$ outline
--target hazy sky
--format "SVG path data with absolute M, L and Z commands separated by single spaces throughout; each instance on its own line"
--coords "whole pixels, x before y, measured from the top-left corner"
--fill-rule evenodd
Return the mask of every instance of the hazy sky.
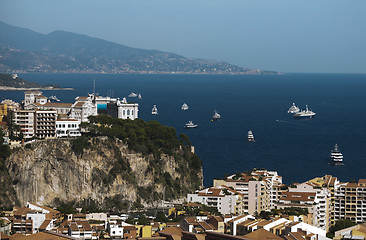
M 238 66 L 288 72 L 360 73 L 366 73 L 366 0 L 180 0 L 18 0 L 0 0 L 0 20 L 11 25 L 23 27 L 46 34 L 56 30 L 63 30 L 99 38 L 138 48 L 159 50 L 177 53 L 187 57 L 223 60 Z

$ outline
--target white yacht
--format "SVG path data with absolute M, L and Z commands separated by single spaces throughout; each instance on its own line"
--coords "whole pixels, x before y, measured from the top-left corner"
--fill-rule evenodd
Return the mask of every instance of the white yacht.
M 137 97 L 138 95 L 136 93 L 132 92 L 127 96 L 130 97 Z
M 300 111 L 299 107 L 296 106 L 294 102 L 293 104 L 289 109 L 287 112 L 292 114 L 297 113 Z
M 142 99 L 142 98 L 141 94 L 138 94 L 138 99 Z
M 56 102 L 54 101 L 58 102 L 61 101 L 54 95 L 50 96 L 48 99 L 52 102 Z
M 195 128 L 199 125 L 192 123 L 194 122 L 190 121 L 189 122 L 185 124 L 185 128 L 189 129 L 194 128 Z
M 183 110 L 188 110 L 189 107 L 188 106 L 186 103 L 184 103 L 181 108 Z
M 250 130 L 249 129 L 247 136 L 249 142 L 255 142 L 254 136 L 252 131 Z
M 158 110 L 156 106 L 157 105 L 153 105 L 152 112 L 153 115 L 157 115 L 158 114 Z
M 313 117 L 317 114 L 311 110 L 309 110 L 307 105 L 306 104 L 306 109 L 304 110 L 302 110 L 294 114 L 294 118 L 298 119 L 311 118 L 315 118 Z
M 221 117 L 221 116 L 217 111 L 215 108 L 214 113 L 212 117 L 212 121 L 216 121 L 220 119 Z
M 343 154 L 339 151 L 338 146 L 336 143 L 335 146 L 333 150 L 331 151 L 330 155 L 331 163 L 335 165 L 343 165 Z

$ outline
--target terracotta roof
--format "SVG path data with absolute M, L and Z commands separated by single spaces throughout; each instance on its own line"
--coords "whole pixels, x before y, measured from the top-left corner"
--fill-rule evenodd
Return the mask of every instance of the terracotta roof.
M 44 98 L 49 99 L 45 96 L 43 95 L 39 95 L 35 97 L 38 98 Z
M 47 227 L 51 221 L 52 220 L 46 220 L 48 219 L 44 220 L 44 221 L 39 228 L 39 230 L 46 230 Z
M 366 184 L 366 179 L 359 179 L 358 183 L 361 184 L 359 183 L 363 184 L 361 183 Z
M 124 230 L 136 230 L 136 227 L 134 226 L 124 226 L 124 228 L 123 226 Z
M 36 106 L 52 107 L 71 107 L 73 103 L 68 103 L 52 102 L 46 102 L 48 103 L 38 105 Z
M 66 235 L 65 235 L 49 231 L 44 231 L 35 234 L 27 235 L 29 236 L 19 235 L 15 236 L 16 234 L 11 236 L 10 240 L 59 240 L 72 239 L 76 240 L 77 239 Z
M 86 231 L 92 231 L 92 229 L 88 221 L 83 221 L 77 220 L 75 221 L 78 225 L 82 225 L 83 230 Z
M 28 202 L 31 204 L 43 209 L 47 210 L 51 213 L 57 214 L 61 213 L 59 211 L 52 208 L 46 206 L 42 206 L 34 203 Z
M 356 183 L 347 183 L 346 187 L 355 188 L 359 187 L 358 186 L 358 184 Z
M 78 102 L 72 106 L 75 108 L 80 108 L 86 103 L 84 102 Z
M 291 232 L 290 231 L 289 236 L 292 236 L 294 239 L 299 240 L 304 240 L 305 238 L 305 234 L 304 234 L 301 232 Z
M 168 227 L 164 229 L 160 231 L 159 230 L 159 234 L 161 233 L 165 233 L 173 235 L 183 236 L 182 231 L 183 230 L 179 227 Z
M 72 231 L 79 231 L 79 228 L 75 222 L 73 222 L 69 225 L 71 230 Z
M 246 220 L 238 224 L 239 225 L 247 226 L 248 224 L 253 222 L 254 221 L 249 219 L 247 220 Z
M 205 222 L 198 222 L 199 225 L 206 231 L 210 231 L 211 230 L 212 232 L 213 229 L 210 225 Z
M 277 240 L 282 240 L 284 239 L 262 228 L 260 229 L 243 236 L 245 237 L 254 240 L 265 240 L 269 239 L 274 240 L 279 239 Z
M 30 211 L 32 210 L 29 208 L 15 207 L 14 211 L 13 212 L 14 217 L 16 215 L 25 215 Z
M 189 224 L 196 224 L 197 226 L 197 221 L 195 217 L 185 217 L 186 222 Z
M 316 193 L 314 191 L 313 193 L 309 192 L 283 192 L 280 198 L 280 200 L 295 201 L 314 201 Z

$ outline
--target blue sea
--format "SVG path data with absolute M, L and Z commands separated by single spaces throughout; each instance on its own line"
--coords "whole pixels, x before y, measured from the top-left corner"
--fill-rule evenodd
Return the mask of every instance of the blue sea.
M 178 134 L 182 132 L 188 135 L 203 163 L 204 173 L 204 186 L 211 186 L 213 178 L 220 178 L 227 174 L 231 174 L 255 168 L 264 168 L 278 171 L 285 183 L 300 182 L 327 174 L 336 176 L 342 181 L 348 181 L 353 179 L 366 178 L 366 74 L 296 74 L 274 75 L 140 75 L 122 74 L 116 75 L 94 74 L 18 74 L 24 79 L 44 84 L 49 83 L 76 89 L 72 91 L 43 91 L 46 96 L 55 95 L 63 102 L 73 102 L 76 96 L 85 96 L 93 91 L 94 79 L 96 92 L 104 96 L 126 97 L 132 92 L 141 93 L 143 99 L 127 98 L 130 101 L 139 103 L 139 117 L 145 121 L 156 120 L 165 125 L 175 127 Z M 316 114 L 315 118 L 310 120 L 295 120 L 287 111 L 294 101 L 302 109 L 307 104 Z M 329 165 L 329 154 L 336 142 L 344 156 L 344 166 Z M 9 98 L 20 102 L 24 97 L 24 92 L 0 92 L 0 99 Z M 190 120 L 199 125 L 197 129 L 184 129 L 184 124 Z M 256 139 L 255 143 L 247 142 L 247 130 L 252 130 Z M 210 121 L 215 109 L 221 114 L 221 120 L 216 122 Z M 159 115 L 151 115 L 153 104 L 157 105 Z M 183 103 L 189 104 L 189 110 L 182 112 L 181 107 Z

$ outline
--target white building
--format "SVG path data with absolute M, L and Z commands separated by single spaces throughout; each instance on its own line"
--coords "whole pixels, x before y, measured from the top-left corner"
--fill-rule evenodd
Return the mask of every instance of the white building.
M 93 95 L 89 95 L 88 97 L 77 97 L 75 102 L 71 107 L 71 111 L 69 117 L 73 119 L 79 120 L 82 122 L 88 121 L 88 117 L 90 116 L 94 116 L 98 115 L 97 111 L 97 107 L 95 103 L 93 101 Z
M 109 232 L 109 234 L 112 239 L 115 238 L 124 238 L 124 228 L 128 226 L 134 226 L 132 225 L 124 222 L 118 223 L 116 222 L 118 221 L 110 221 L 108 222 L 108 226 L 107 228 Z
M 79 124 L 80 126 L 81 121 L 74 119 L 57 119 L 56 122 L 56 137 L 76 137 L 81 136 L 80 128 Z
M 107 106 L 107 114 L 113 117 L 123 119 L 129 119 L 133 120 L 138 118 L 138 103 L 128 103 L 126 99 L 127 98 L 123 98 L 121 102 L 118 98 L 116 101 L 111 101 Z
M 40 91 L 27 91 L 25 92 L 24 105 L 25 107 L 28 106 L 28 105 L 36 102 L 36 97 L 42 95 L 42 92 Z
M 242 202 L 243 196 L 236 191 L 231 189 L 224 186 L 217 187 L 213 187 L 204 189 L 196 192 L 196 193 L 187 195 L 188 202 L 198 202 L 208 206 L 217 208 L 218 211 L 223 214 L 228 214 L 240 212 L 242 211 L 237 209 L 242 206 Z
M 12 112 L 12 122 L 20 127 L 20 130 L 23 134 L 25 139 L 30 138 L 31 138 L 36 135 L 35 134 L 34 126 L 35 124 L 35 111 L 33 110 L 16 110 Z
M 330 193 L 328 189 L 311 182 L 305 182 L 300 184 L 296 184 L 295 186 L 288 189 L 289 192 L 308 193 L 315 193 L 315 197 L 313 200 L 313 225 L 324 230 L 328 230 L 330 226 L 331 215 L 330 212 L 331 208 L 330 201 Z

